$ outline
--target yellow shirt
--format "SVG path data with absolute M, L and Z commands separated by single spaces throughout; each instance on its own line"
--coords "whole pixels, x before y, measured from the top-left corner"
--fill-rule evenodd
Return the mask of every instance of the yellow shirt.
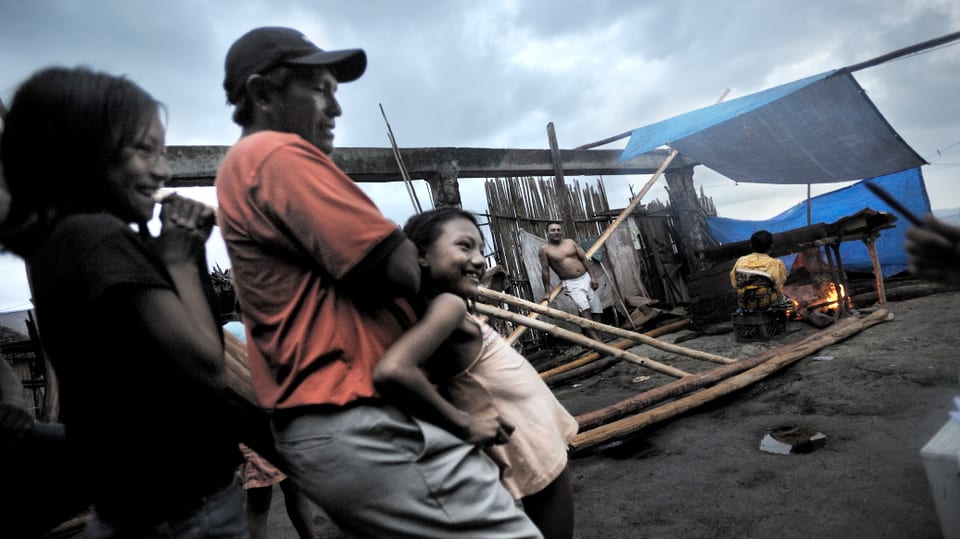
M 736 273 L 738 269 L 743 269 L 762 272 L 768 275 L 774 283 L 775 287 L 779 291 L 785 282 L 787 273 L 785 265 L 780 259 L 771 257 L 763 253 L 751 253 L 751 254 L 743 256 L 738 259 L 730 273 L 730 277 L 731 285 L 736 289 Z

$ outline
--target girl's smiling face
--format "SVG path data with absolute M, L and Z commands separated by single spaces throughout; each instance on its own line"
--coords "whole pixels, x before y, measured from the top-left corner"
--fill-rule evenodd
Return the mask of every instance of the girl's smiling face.
M 154 203 L 153 196 L 170 176 L 171 171 L 165 160 L 164 130 L 159 118 L 155 115 L 147 129 L 139 140 L 132 141 L 121 149 L 117 162 L 109 169 L 107 177 L 109 203 L 108 209 L 126 222 L 145 223 L 152 218 Z
M 465 298 L 476 296 L 486 261 L 482 253 L 483 241 L 480 231 L 474 223 L 464 217 L 455 217 L 443 223 L 440 234 L 418 259 L 420 265 L 428 276 L 429 286 L 438 292 L 450 292 Z

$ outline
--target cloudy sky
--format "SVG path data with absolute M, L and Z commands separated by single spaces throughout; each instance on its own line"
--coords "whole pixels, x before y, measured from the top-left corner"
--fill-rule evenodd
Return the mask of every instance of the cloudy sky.
M 714 103 L 727 88 L 731 99 L 821 72 L 861 62 L 901 48 L 960 30 L 960 2 L 949 0 L 668 0 L 484 0 L 405 1 L 169 0 L 0 0 L 0 97 L 8 104 L 17 84 L 36 70 L 51 65 L 83 65 L 130 77 L 169 107 L 168 145 L 230 145 L 239 136 L 221 90 L 224 54 L 233 40 L 255 26 L 280 25 L 299 28 L 323 49 L 365 48 L 370 63 L 362 79 L 342 86 L 338 94 L 345 112 L 336 129 L 338 146 L 390 146 L 379 105 L 383 106 L 400 147 L 548 148 L 546 125 L 553 121 L 561 149 L 575 147 Z M 854 73 L 855 77 L 896 131 L 931 164 L 923 169 L 933 209 L 960 208 L 960 186 L 954 179 L 960 168 L 960 48 L 957 43 Z M 720 216 L 747 219 L 768 218 L 805 199 L 806 187 L 738 184 L 698 166 L 694 182 L 715 200 Z M 12 255 L 0 255 L 0 312 L 30 307 L 22 267 Z M 413 210 L 401 185 L 364 185 L 389 217 L 401 223 Z M 602 178 L 612 208 L 624 207 L 649 177 L 613 176 Z M 484 210 L 482 180 L 467 180 L 462 187 L 466 209 Z M 661 179 L 644 199 L 668 199 Z M 214 239 L 210 248 L 212 261 L 228 265 Z M 814 195 L 847 185 L 814 185 Z M 623 149 L 626 139 L 603 147 Z M 70 141 L 51 141 L 52 157 L 58 144 Z

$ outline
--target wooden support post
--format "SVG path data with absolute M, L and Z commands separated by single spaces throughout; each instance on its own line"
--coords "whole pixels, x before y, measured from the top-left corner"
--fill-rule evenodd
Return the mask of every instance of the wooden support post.
M 884 279 L 875 244 L 878 234 L 874 233 L 862 240 L 867 248 L 875 278 L 875 284 L 877 296 L 877 304 L 886 304 L 886 297 Z
M 557 195 L 559 199 L 559 209 L 564 230 L 565 237 L 575 237 L 575 227 L 565 182 L 565 178 L 558 146 L 554 125 L 551 121 L 547 126 L 548 139 L 555 176 L 554 182 Z

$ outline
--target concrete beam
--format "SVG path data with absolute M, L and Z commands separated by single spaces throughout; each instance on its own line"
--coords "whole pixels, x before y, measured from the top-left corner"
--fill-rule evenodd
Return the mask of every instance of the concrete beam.
M 458 169 L 458 178 L 478 178 L 522 176 L 554 176 L 554 167 L 550 151 L 546 149 L 428 148 L 401 148 L 400 152 L 411 179 L 431 179 L 437 172 L 453 166 Z M 565 176 L 652 174 L 657 170 L 669 153 L 663 150 L 655 150 L 623 162 L 619 162 L 620 150 L 581 149 L 577 150 L 560 150 L 560 157 Z M 173 179 L 167 184 L 172 187 L 211 186 L 218 166 L 229 146 L 167 146 L 167 159 L 173 171 Z M 391 148 L 361 148 L 337 148 L 331 157 L 348 176 L 357 181 L 370 182 L 403 181 Z M 671 164 L 667 171 L 682 169 L 697 164 L 679 155 Z

